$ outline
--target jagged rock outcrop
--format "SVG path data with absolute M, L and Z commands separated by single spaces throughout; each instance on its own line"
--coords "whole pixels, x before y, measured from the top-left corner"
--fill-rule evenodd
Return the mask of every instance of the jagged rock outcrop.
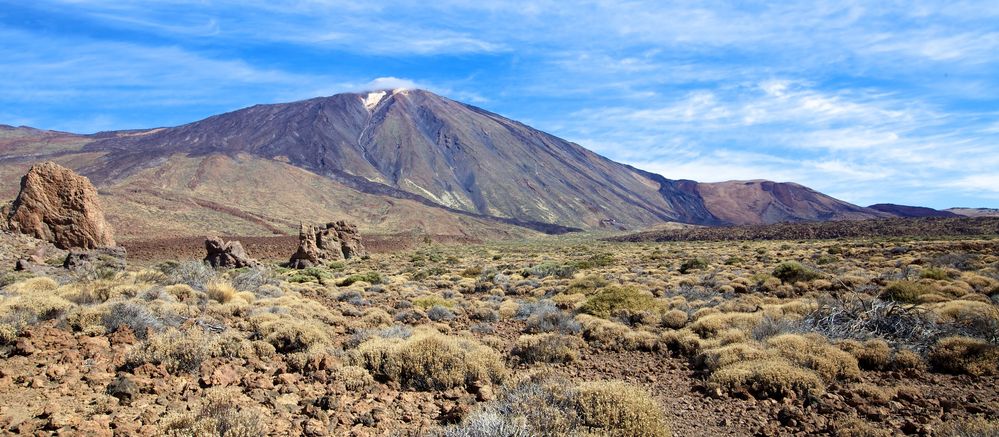
M 322 265 L 332 261 L 347 259 L 357 256 L 363 256 L 367 254 L 357 230 L 356 225 L 347 223 L 343 220 L 322 225 L 302 224 L 299 237 L 300 241 L 298 249 L 292 256 L 289 262 L 289 267 L 302 269 L 318 265 Z
M 247 253 L 240 242 L 235 240 L 227 242 L 221 238 L 217 237 L 210 237 L 205 240 L 206 254 L 204 261 L 208 263 L 214 268 L 235 268 L 250 267 L 258 265 L 257 261 L 249 257 Z
M 115 245 L 111 226 L 106 222 L 96 189 L 87 178 L 51 161 L 34 165 L 22 179 L 20 191 L 15 201 L 4 212 L 3 226 L 10 231 L 23 233 L 52 243 L 61 249 L 78 248 L 89 249 Z

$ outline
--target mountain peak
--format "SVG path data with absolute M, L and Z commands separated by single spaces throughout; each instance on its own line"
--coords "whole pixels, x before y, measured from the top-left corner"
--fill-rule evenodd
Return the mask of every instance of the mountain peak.
M 144 132 L 140 135 L 117 135 L 98 138 L 83 149 L 101 154 L 101 161 L 87 175 L 97 181 L 111 184 L 175 157 L 248 156 L 286 163 L 342 183 L 366 193 L 415 200 L 451 211 L 518 222 L 585 228 L 613 227 L 634 229 L 669 221 L 714 224 L 880 217 L 882 213 L 841 202 L 798 185 L 757 180 L 708 184 L 670 180 L 622 165 L 574 144 L 505 117 L 419 89 L 384 88 L 280 104 L 253 106 L 172 128 Z

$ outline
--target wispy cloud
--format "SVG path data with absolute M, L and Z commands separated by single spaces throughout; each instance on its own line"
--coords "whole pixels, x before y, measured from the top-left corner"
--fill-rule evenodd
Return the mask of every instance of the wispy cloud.
M 999 158 L 999 3 L 968 0 L 785 2 L 603 0 L 511 2 L 504 0 L 469 0 L 359 2 L 343 0 L 178 0 L 148 1 L 48 0 L 17 2 L 0 0 L 0 104 L 5 107 L 0 123 L 22 121 L 47 127 L 85 130 L 175 124 L 241 106 L 376 88 L 421 87 L 525 121 L 615 158 L 678 179 L 766 178 L 798 181 L 858 203 L 917 202 L 943 207 L 956 200 L 998 207 L 992 174 Z

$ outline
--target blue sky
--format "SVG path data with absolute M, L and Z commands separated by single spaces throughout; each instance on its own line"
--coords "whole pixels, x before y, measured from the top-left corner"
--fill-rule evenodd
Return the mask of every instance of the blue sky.
M 856 204 L 888 202 L 938 207 L 999 205 L 999 1 L 698 1 L 433 1 L 364 2 L 331 0 L 217 1 L 204 0 L 118 1 L 76 0 L 30 2 L 0 0 L 0 123 L 80 132 L 176 125 L 257 103 L 282 102 L 369 88 L 418 87 L 485 108 L 578 143 L 611 158 L 671 177 L 711 181 L 758 178 L 798 182 Z

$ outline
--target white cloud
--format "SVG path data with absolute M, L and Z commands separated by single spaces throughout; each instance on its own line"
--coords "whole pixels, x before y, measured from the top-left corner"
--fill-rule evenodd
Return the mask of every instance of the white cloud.
M 365 84 L 362 89 L 358 89 L 357 91 L 366 91 L 388 89 L 414 89 L 425 88 L 412 80 L 393 77 L 379 77 Z

